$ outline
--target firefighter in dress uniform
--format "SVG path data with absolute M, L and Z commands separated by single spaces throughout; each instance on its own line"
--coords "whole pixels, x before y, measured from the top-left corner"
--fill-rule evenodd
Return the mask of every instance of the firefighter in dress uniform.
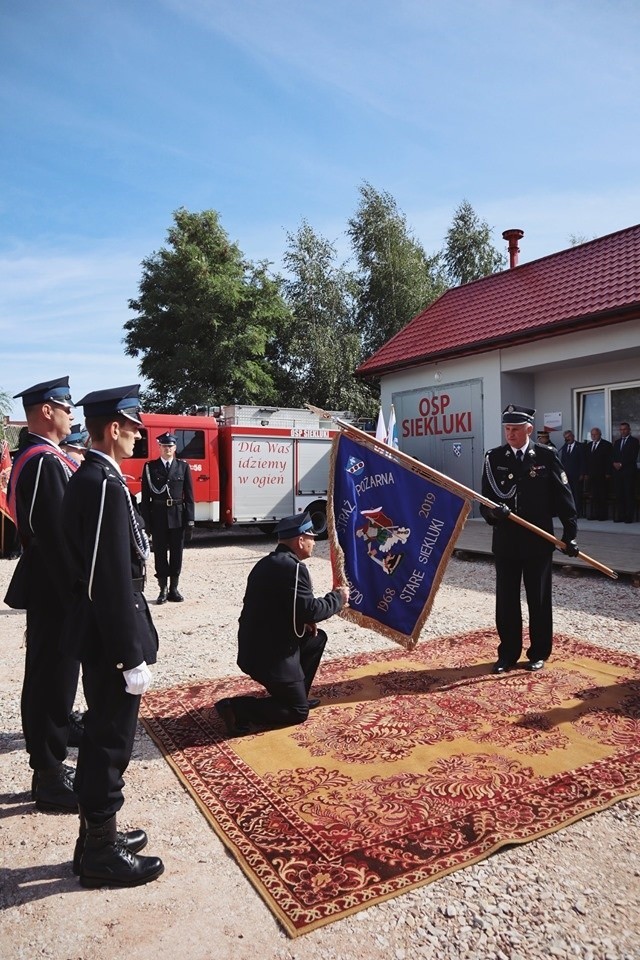
M 237 663 L 241 670 L 262 685 L 270 696 L 264 697 L 247 696 L 223 699 L 214 705 L 232 737 L 249 731 L 251 723 L 263 729 L 302 723 L 308 718 L 309 711 L 321 702 L 308 696 L 327 641 L 327 633 L 316 624 L 338 613 L 348 602 L 349 589 L 340 585 L 322 597 L 314 597 L 310 575 L 303 561 L 312 555 L 316 537 L 311 517 L 306 513 L 281 519 L 277 525 L 278 544 L 275 550 L 256 564 L 249 575 L 239 626 Z
M 79 663 L 62 652 L 61 637 L 71 598 L 69 560 L 63 541 L 61 511 L 64 492 L 77 464 L 67 458 L 60 448 L 60 442 L 70 433 L 73 416 L 68 376 L 34 385 L 15 396 L 22 398 L 28 426 L 12 468 L 8 488 L 8 503 L 23 549 L 5 598 L 5 603 L 12 608 L 26 610 L 26 656 L 21 701 L 22 726 L 32 774 L 32 798 L 40 811 L 76 812 L 77 800 L 73 787 L 73 769 L 65 764 L 70 733 L 70 714 L 77 690 Z
M 579 553 L 576 541 L 577 523 L 576 508 L 567 477 L 556 453 L 547 446 L 530 441 L 536 410 L 510 404 L 504 411 L 502 417 L 507 443 L 486 453 L 482 483 L 482 494 L 498 504 L 497 508 L 480 507 L 484 519 L 494 527 L 492 545 L 496 570 L 496 625 L 500 640 L 494 673 L 502 673 L 516 666 L 522 650 L 522 613 L 520 599 L 521 585 L 524 581 L 529 615 L 529 644 L 526 668 L 533 671 L 542 669 L 552 650 L 552 566 L 553 544 L 509 519 L 511 511 L 549 533 L 553 533 L 553 517 L 558 515 L 563 525 L 564 552 L 574 557 Z
M 89 433 L 79 424 L 74 424 L 69 435 L 60 444 L 61 448 L 66 455 L 79 465 L 82 462 L 86 453 L 89 440 Z
M 182 566 L 183 544 L 191 539 L 194 523 L 194 499 L 190 466 L 187 462 L 176 458 L 176 436 L 166 433 L 157 438 L 162 456 L 146 463 L 142 474 L 141 497 L 141 510 L 148 530 L 153 539 L 153 548 L 156 576 L 160 589 L 157 603 L 162 604 L 168 601 L 179 602 L 184 599 L 178 588 Z
M 135 441 L 140 437 L 139 384 L 90 393 L 81 400 L 93 446 L 67 486 L 62 507 L 63 528 L 71 562 L 73 601 L 65 639 L 70 653 L 81 660 L 84 692 L 87 704 L 75 778 L 80 814 L 80 828 L 73 859 L 73 868 L 83 886 L 136 886 L 157 878 L 164 869 L 160 858 L 137 855 L 148 841 L 144 830 L 117 832 L 116 816 L 123 804 L 123 776 L 131 757 L 141 696 L 152 681 L 149 665 L 156 662 L 158 639 L 143 592 L 149 545 L 142 521 L 122 475 L 120 463 L 133 454 Z

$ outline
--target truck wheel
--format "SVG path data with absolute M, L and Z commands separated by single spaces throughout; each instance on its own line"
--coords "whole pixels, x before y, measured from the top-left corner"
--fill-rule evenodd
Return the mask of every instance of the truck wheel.
M 272 523 L 267 523 L 259 524 L 258 527 L 262 533 L 268 536 L 273 535 L 275 531 L 276 527 L 276 522 Z
M 313 523 L 314 529 L 318 540 L 326 540 L 328 537 L 328 522 L 327 524 L 326 502 L 318 502 L 311 505 L 308 510 Z

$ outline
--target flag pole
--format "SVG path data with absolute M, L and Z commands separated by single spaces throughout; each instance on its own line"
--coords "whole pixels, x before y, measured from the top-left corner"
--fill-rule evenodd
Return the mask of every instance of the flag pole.
M 442 473 L 401 451 L 373 438 L 365 432 L 331 413 L 314 406 L 307 404 L 307 408 L 318 415 L 334 421 L 344 433 L 349 434 L 371 449 L 377 450 L 383 455 L 401 462 L 414 472 L 436 481 L 447 489 L 465 498 L 472 499 L 490 509 L 498 509 L 498 504 Z M 511 512 L 507 518 L 531 532 L 545 539 L 563 552 L 564 542 L 548 532 Z M 619 579 L 616 572 L 593 558 L 579 551 L 576 557 L 613 579 Z

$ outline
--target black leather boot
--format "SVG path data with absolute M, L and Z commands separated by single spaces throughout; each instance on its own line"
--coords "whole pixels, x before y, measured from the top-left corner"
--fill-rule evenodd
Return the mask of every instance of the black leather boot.
M 44 770 L 35 770 L 32 779 L 32 796 L 39 811 L 71 813 L 78 811 L 78 799 L 73 787 L 74 769 L 61 763 L 55 767 Z
M 140 829 L 123 832 L 121 831 L 116 831 L 117 841 L 125 847 L 130 853 L 135 854 L 144 848 L 148 841 L 145 831 Z M 80 874 L 80 864 L 85 844 L 87 829 L 87 821 L 81 809 L 79 815 L 80 820 L 79 833 L 75 846 L 72 867 L 73 872 L 76 876 Z
M 163 862 L 157 857 L 139 856 L 128 849 L 118 840 L 115 815 L 103 824 L 95 824 L 88 820 L 83 852 L 80 859 L 79 871 L 80 883 L 83 887 L 122 886 L 137 886 L 152 881 L 162 874 L 164 867 Z
M 173 602 L 182 602 L 184 598 L 180 593 L 178 589 L 179 579 L 178 577 L 170 577 L 170 587 L 167 599 Z
M 167 580 L 159 580 L 160 592 L 156 602 L 159 604 L 163 604 L 168 600 Z

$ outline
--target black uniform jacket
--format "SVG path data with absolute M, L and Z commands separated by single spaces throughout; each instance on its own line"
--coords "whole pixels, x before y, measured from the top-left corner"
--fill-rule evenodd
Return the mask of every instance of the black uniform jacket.
M 300 645 L 304 637 L 304 626 L 325 620 L 339 611 L 343 604 L 341 595 L 335 590 L 315 599 L 308 569 L 285 544 L 279 544 L 276 550 L 258 562 L 249 575 L 243 608 L 239 621 L 239 649 L 237 663 L 242 671 L 259 680 L 304 680 L 300 662 Z
M 575 538 L 577 527 L 576 509 L 568 480 L 556 453 L 544 445 L 530 442 L 520 465 L 509 445 L 494 448 L 486 453 L 482 484 L 482 494 L 496 503 L 505 503 L 513 512 L 549 533 L 553 533 L 553 516 L 559 517 L 563 525 L 563 539 L 570 540 Z M 482 515 L 494 527 L 492 548 L 495 555 L 508 556 L 531 552 L 545 553 L 553 550 L 553 544 L 508 519 L 497 522 L 491 517 L 489 508 L 481 506 Z
M 169 529 L 179 529 L 194 520 L 194 499 L 190 465 L 185 461 L 174 458 L 168 474 L 162 458 L 146 462 L 142 475 L 141 496 L 141 510 L 147 529 L 153 534 L 154 524 L 166 522 Z
M 54 445 L 33 434 L 28 434 L 26 446 L 50 445 L 53 453 L 35 454 L 21 469 L 15 492 L 18 530 L 23 547 L 23 552 L 15 570 L 5 599 L 8 606 L 18 609 L 25 609 L 33 603 L 67 608 L 70 598 L 69 556 L 63 541 L 61 510 L 63 497 L 73 469 L 56 455 Z
M 148 608 L 139 579 L 144 576 L 145 566 L 136 549 L 130 503 L 140 528 L 143 524 L 132 497 L 128 498 L 123 479 L 111 462 L 96 453 L 89 452 L 67 487 L 63 502 L 63 520 L 64 532 L 71 556 L 74 598 L 66 644 L 69 653 L 86 662 L 106 661 L 119 669 L 130 669 L 145 661 L 149 664 L 156 663 L 158 639 Z

